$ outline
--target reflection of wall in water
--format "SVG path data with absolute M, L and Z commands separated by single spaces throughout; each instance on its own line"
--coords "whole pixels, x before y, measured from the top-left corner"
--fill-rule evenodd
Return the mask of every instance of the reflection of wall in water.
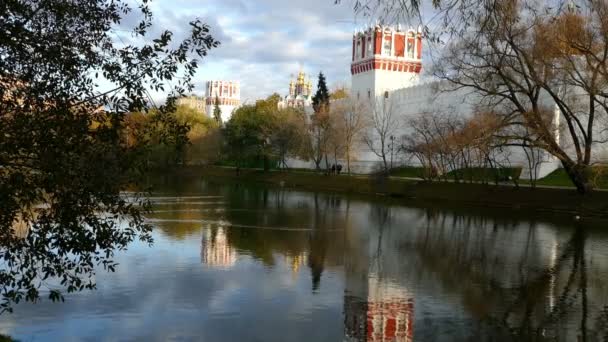
M 229 244 L 224 229 L 220 227 L 216 230 L 208 229 L 203 230 L 203 235 L 201 245 L 201 263 L 214 267 L 232 267 L 236 262 L 236 252 Z

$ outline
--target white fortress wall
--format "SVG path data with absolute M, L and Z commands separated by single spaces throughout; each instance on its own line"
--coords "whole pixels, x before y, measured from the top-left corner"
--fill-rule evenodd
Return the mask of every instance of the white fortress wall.
M 394 122 L 397 127 L 394 132 L 396 146 L 400 142 L 402 137 L 411 133 L 411 128 L 408 123 L 413 119 L 425 113 L 454 113 L 460 116 L 469 117 L 473 115 L 475 108 L 480 102 L 479 96 L 471 91 L 464 89 L 448 92 L 441 82 L 430 82 L 389 92 L 388 98 L 384 99 L 384 95 L 378 96 L 376 103 L 389 102 L 396 118 Z M 380 169 L 382 161 L 381 157 L 374 153 L 365 142 L 359 141 L 351 160 L 351 171 L 355 173 L 371 173 Z M 526 155 L 521 147 L 506 147 L 502 155 L 498 155 L 496 159 L 505 167 L 519 167 L 523 168 L 521 177 L 525 179 L 531 178 Z M 536 166 L 536 177 L 543 177 L 555 170 L 559 165 L 556 159 L 544 153 L 544 161 Z M 407 165 L 416 166 L 420 165 L 416 159 L 406 159 L 395 147 L 393 151 L 393 166 Z M 290 159 L 286 162 L 290 168 L 302 168 L 315 169 L 314 161 L 305 161 L 297 159 Z M 343 171 L 346 171 L 346 162 L 343 158 L 337 161 L 344 166 Z M 374 134 L 373 127 L 368 127 L 369 133 Z M 332 157 L 328 159 L 330 165 L 335 163 Z M 379 146 L 379 137 L 376 137 L 375 146 Z M 320 167 L 325 168 L 325 161 L 323 160 Z M 390 163 L 390 151 L 387 158 Z

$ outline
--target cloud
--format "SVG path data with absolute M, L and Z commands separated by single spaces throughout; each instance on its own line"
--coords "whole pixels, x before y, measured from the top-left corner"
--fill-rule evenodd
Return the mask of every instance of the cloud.
M 242 100 L 253 100 L 265 97 L 275 92 L 286 96 L 290 77 L 301 70 L 308 73 L 316 86 L 316 75 L 323 70 L 330 84 L 344 84 L 350 81 L 350 63 L 353 12 L 348 5 L 335 5 L 333 0 L 312 0 L 297 2 L 278 0 L 210 0 L 202 2 L 198 0 L 151 1 L 154 18 L 154 23 L 149 36 L 154 37 L 166 29 L 172 31 L 177 42 L 188 35 L 188 22 L 197 18 L 210 25 L 212 35 L 222 43 L 219 47 L 211 50 L 208 56 L 203 59 L 196 77 L 196 94 L 203 94 L 205 81 L 215 79 L 239 80 L 242 85 Z M 142 16 L 135 7 L 133 12 L 123 20 L 121 39 L 126 43 L 131 43 L 127 28 L 132 27 Z M 160 98 L 164 94 L 154 94 L 154 98 Z

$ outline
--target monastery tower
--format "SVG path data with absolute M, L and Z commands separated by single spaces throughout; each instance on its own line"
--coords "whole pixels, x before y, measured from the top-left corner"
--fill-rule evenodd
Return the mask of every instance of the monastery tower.
M 380 96 L 397 89 L 407 88 L 417 84 L 422 66 L 421 60 L 422 54 L 422 33 L 420 28 L 416 31 L 412 29 L 404 31 L 399 27 L 388 27 L 376 25 L 375 27 L 354 34 L 353 41 L 351 69 L 352 81 L 352 96 L 357 99 L 368 100 Z
M 222 121 L 227 122 L 230 118 L 234 110 L 240 106 L 240 85 L 238 81 L 228 81 L 216 80 L 206 82 L 206 112 L 208 116 L 212 118 L 216 100 L 219 101 L 219 105 L 221 112 Z

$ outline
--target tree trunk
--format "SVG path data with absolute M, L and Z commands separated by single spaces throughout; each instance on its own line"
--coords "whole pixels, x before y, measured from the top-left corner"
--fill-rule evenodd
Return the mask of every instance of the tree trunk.
M 346 158 L 347 166 L 347 172 L 349 176 L 351 174 L 350 165 L 350 148 L 347 147 L 346 157 L 347 159 Z
M 337 154 L 338 153 L 337 150 L 338 149 L 334 150 L 334 161 L 336 166 L 338 165 Z
M 564 169 L 577 189 L 578 192 L 583 195 L 592 192 L 593 188 L 593 185 L 591 181 L 591 174 L 592 170 L 589 165 L 581 164 L 570 163 L 562 161 L 562 165 L 564 166 Z

